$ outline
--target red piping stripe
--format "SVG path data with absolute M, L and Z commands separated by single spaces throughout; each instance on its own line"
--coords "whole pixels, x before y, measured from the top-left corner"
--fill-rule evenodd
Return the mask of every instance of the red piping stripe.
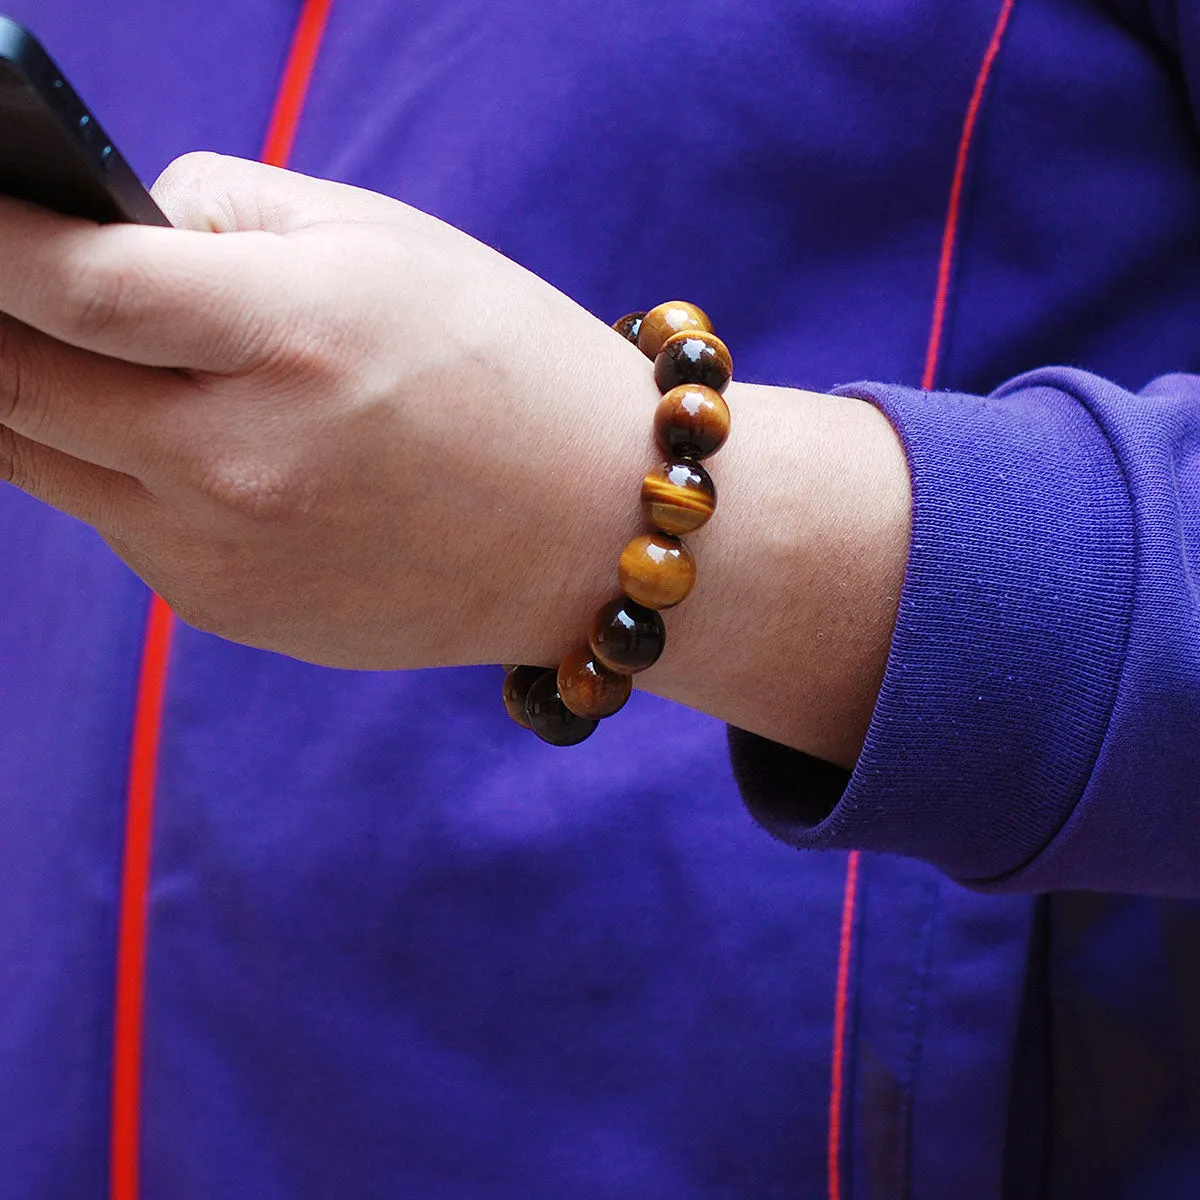
M 933 388 L 938 369 L 949 296 L 951 271 L 957 238 L 962 195 L 968 158 L 985 89 L 1004 37 L 1015 0 L 1004 0 L 984 56 L 967 109 L 959 142 L 943 234 L 932 319 L 921 386 L 927 390 Z
M 978 72 L 965 115 L 956 156 L 938 264 L 935 298 L 921 384 L 923 389 L 933 389 L 937 377 L 950 292 L 951 272 L 958 236 L 962 195 L 968 159 L 986 86 L 1006 33 L 1015 0 L 1003 0 L 995 25 Z M 860 855 L 856 850 L 848 855 L 844 889 L 835 993 L 829 1112 L 828 1163 L 828 1200 L 842 1200 L 841 1173 L 850 976 L 858 893 Z
M 138 1193 L 140 1091 L 147 911 L 152 818 L 163 703 L 174 621 L 169 607 L 156 595 L 152 595 L 147 620 L 135 711 L 127 798 L 118 930 L 112 1092 L 110 1197 L 114 1200 L 136 1200 Z
M 286 166 L 290 158 L 295 136 L 311 84 L 314 69 L 332 6 L 333 0 L 306 0 L 295 29 L 284 73 L 276 98 L 266 137 L 260 155 L 261 161 L 274 166 Z
M 848 854 L 842 909 L 839 954 L 836 977 L 829 1110 L 828 1166 L 829 1200 L 841 1200 L 841 1141 L 850 967 L 857 902 L 857 890 L 860 856 L 858 850 Z
M 171 610 L 159 596 L 152 595 L 147 617 L 134 717 L 127 797 L 117 937 L 111 1123 L 110 1200 L 139 1200 L 140 1118 L 147 923 L 154 800 L 163 709 L 174 624 Z M 306 0 L 297 24 L 261 154 L 262 161 L 283 167 L 289 158 L 333 0 Z

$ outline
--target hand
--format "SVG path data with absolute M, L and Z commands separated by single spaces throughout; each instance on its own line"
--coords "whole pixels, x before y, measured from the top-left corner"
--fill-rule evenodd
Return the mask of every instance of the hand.
M 233 159 L 194 154 L 172 165 L 154 191 L 175 229 L 91 225 L 0 200 L 0 238 L 7 249 L 0 277 L 0 321 L 0 476 L 89 523 L 187 622 L 227 637 L 330 665 L 383 668 L 508 659 L 549 661 L 577 638 L 638 515 L 629 500 L 653 458 L 647 431 L 656 393 L 638 352 L 553 288 L 461 232 L 382 196 Z
M 229 638 L 331 666 L 392 668 L 508 661 L 554 664 L 582 641 L 591 612 L 616 592 L 615 563 L 624 543 L 643 526 L 636 495 L 642 473 L 658 460 L 649 430 L 658 397 L 647 362 L 635 348 L 543 281 L 448 225 L 378 195 L 216 155 L 191 155 L 171 166 L 154 190 L 175 229 L 91 225 L 0 199 L 0 477 L 89 523 L 187 622 Z M 872 406 L 852 400 L 734 383 L 729 390 L 735 433 L 716 464 L 721 501 L 716 517 L 690 544 L 701 562 L 698 587 L 670 616 L 667 653 L 636 682 L 753 731 L 849 766 L 862 743 L 886 660 L 908 545 L 910 491 L 903 452 L 889 424 Z

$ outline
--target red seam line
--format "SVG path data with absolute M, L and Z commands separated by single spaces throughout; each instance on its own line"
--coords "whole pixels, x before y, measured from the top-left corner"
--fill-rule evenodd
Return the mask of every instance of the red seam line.
M 986 86 L 1003 41 L 1015 0 L 1004 0 L 978 72 L 965 116 L 958 146 L 939 258 L 934 305 L 921 385 L 924 390 L 932 389 L 936 380 L 949 298 L 951 272 L 957 240 L 963 188 L 969 154 Z M 859 854 L 856 850 L 848 855 L 844 890 L 835 996 L 829 1115 L 828 1166 L 829 1200 L 841 1200 L 841 1153 L 845 1082 L 845 1066 L 850 973 L 858 888 Z
M 847 859 L 841 921 L 839 954 L 836 978 L 829 1111 L 828 1161 L 829 1200 L 841 1200 L 841 1142 L 850 968 L 856 907 L 860 853 L 852 850 Z
M 110 1200 L 139 1200 L 140 1118 L 147 929 L 154 800 L 162 722 L 174 618 L 165 601 L 152 594 L 146 624 L 133 727 L 118 917 L 112 1081 Z M 292 149 L 333 0 L 306 0 L 297 22 L 260 158 L 269 165 L 286 166 Z
M 289 161 L 301 115 L 310 89 L 315 66 L 323 36 L 334 0 L 307 0 L 296 25 L 281 83 L 276 98 L 260 157 L 265 164 L 282 167 Z
M 118 931 L 113 1058 L 110 1197 L 114 1200 L 137 1200 L 139 1185 L 139 1160 L 138 1151 L 147 913 L 152 819 L 163 706 L 174 620 L 169 607 L 156 595 L 152 595 L 148 612 L 135 711 L 127 799 Z
M 927 391 L 933 388 L 938 369 L 949 296 L 951 271 L 957 238 L 962 195 L 969 153 L 984 92 L 994 63 L 999 52 L 1015 0 L 1004 0 L 980 67 L 965 116 L 957 153 L 941 247 L 933 312 L 921 386 Z

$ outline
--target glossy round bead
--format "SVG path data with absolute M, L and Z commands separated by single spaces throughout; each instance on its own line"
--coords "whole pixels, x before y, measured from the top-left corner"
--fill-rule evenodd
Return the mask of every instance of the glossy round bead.
M 732 360 L 726 345 L 713 334 L 698 329 L 677 334 L 666 341 L 654 360 L 655 383 L 663 394 L 684 383 L 701 384 L 723 393 L 732 378 Z
M 624 706 L 632 692 L 632 677 L 611 671 L 597 662 L 589 646 L 585 645 L 570 653 L 560 664 L 557 674 L 558 693 L 564 705 L 579 717 L 597 720 L 612 715 Z
M 697 306 L 684 301 L 675 300 L 658 305 L 644 315 L 637 343 L 640 350 L 653 361 L 669 337 L 684 331 L 697 330 L 712 333 L 713 326 L 707 314 Z
M 637 345 L 641 325 L 646 313 L 642 312 L 632 312 L 622 317 L 613 324 L 612 328 L 633 344 Z
M 618 567 L 620 585 L 625 594 L 641 605 L 656 610 L 672 607 L 687 597 L 695 582 L 696 568 L 692 555 L 679 539 L 666 534 L 656 532 L 637 536 L 627 544 L 620 557 Z
M 503 687 L 503 700 L 506 711 L 512 720 L 526 729 L 531 729 L 525 709 L 527 695 L 533 684 L 545 674 L 554 674 L 543 667 L 516 665 L 507 669 Z
M 641 500 L 646 517 L 655 528 L 663 532 L 677 535 L 697 529 L 709 520 L 716 508 L 716 490 L 710 475 L 699 463 L 687 460 L 662 463 L 644 477 L 641 489 Z
M 580 743 L 593 733 L 599 722 L 577 716 L 564 705 L 558 692 L 556 671 L 549 670 L 529 688 L 525 703 L 525 713 L 531 729 L 542 740 L 554 746 L 570 746 Z
M 589 629 L 589 642 L 592 652 L 602 665 L 620 674 L 633 674 L 651 667 L 660 656 L 665 646 L 666 631 L 661 616 L 655 611 L 622 596 L 601 608 L 593 617 Z
M 715 453 L 724 443 L 730 430 L 730 415 L 728 406 L 719 392 L 700 384 L 684 384 L 669 390 L 660 400 L 654 419 L 655 437 L 661 449 L 671 457 L 701 459 Z

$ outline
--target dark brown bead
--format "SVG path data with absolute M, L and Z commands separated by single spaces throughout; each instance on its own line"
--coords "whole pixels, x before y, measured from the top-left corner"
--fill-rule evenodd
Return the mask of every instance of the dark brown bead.
M 697 306 L 684 301 L 675 300 L 660 304 L 645 314 L 638 337 L 638 348 L 653 361 L 669 337 L 684 331 L 697 330 L 712 333 L 713 326 L 707 314 Z
M 655 382 L 663 394 L 684 383 L 701 384 L 723 393 L 732 378 L 732 360 L 726 345 L 712 333 L 695 330 L 676 334 L 665 342 L 654 360 Z
M 655 413 L 654 426 L 656 440 L 664 452 L 672 457 L 698 459 L 711 455 L 724 444 L 730 430 L 730 412 L 724 398 L 714 389 L 698 384 L 684 384 L 669 390 L 662 398 Z
M 661 615 L 623 596 L 600 608 L 593 617 L 589 629 L 589 642 L 592 652 L 602 665 L 619 674 L 633 674 L 651 667 L 660 656 L 665 645 L 666 632 Z
M 625 315 L 613 324 L 613 329 L 635 345 L 638 343 L 638 338 L 645 312 L 634 312 Z
M 620 710 L 628 700 L 632 690 L 632 678 L 612 671 L 597 662 L 589 646 L 584 645 L 567 656 L 558 667 L 557 685 L 560 698 L 565 706 L 580 717 L 596 720 L 610 716 Z
M 707 471 L 698 462 L 686 461 L 664 462 L 644 477 L 641 489 L 641 500 L 646 517 L 655 528 L 669 534 L 683 534 L 699 528 L 712 516 L 716 506 L 716 489 Z
M 533 684 L 544 675 L 554 673 L 543 667 L 519 665 L 508 668 L 503 687 L 503 702 L 508 715 L 518 724 L 527 729 L 531 728 L 525 710 L 526 697 Z
M 686 597 L 695 583 L 696 569 L 692 555 L 679 539 L 666 534 L 656 532 L 637 536 L 627 544 L 620 557 L 618 567 L 620 585 L 627 596 L 645 607 L 657 610 L 673 607 Z
M 570 746 L 580 743 L 593 733 L 599 722 L 577 716 L 562 703 L 557 686 L 557 672 L 550 670 L 537 680 L 528 691 L 525 703 L 525 711 L 529 726 L 540 739 L 554 746 Z

